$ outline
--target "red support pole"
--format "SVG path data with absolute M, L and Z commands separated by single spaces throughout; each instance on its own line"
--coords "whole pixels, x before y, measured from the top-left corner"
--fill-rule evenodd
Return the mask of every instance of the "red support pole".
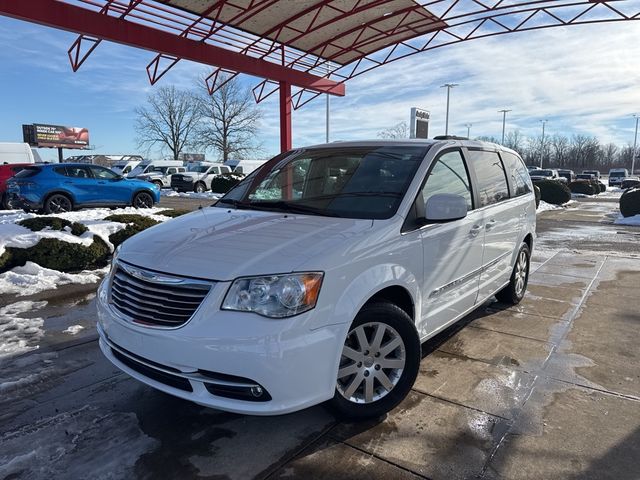
M 291 112 L 292 108 L 291 93 L 291 84 L 281 81 L 279 82 L 280 90 L 279 92 L 280 96 L 280 100 L 279 104 L 280 108 L 280 137 L 281 153 L 292 149 L 292 133 Z

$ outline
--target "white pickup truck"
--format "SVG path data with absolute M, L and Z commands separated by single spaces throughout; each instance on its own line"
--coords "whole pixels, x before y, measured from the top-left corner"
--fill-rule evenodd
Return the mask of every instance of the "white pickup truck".
M 211 189 L 211 182 L 217 176 L 224 173 L 231 173 L 231 168 L 220 163 L 206 163 L 203 162 L 189 165 L 187 171 L 182 173 L 171 176 L 171 188 L 176 191 L 181 192 L 204 192 Z

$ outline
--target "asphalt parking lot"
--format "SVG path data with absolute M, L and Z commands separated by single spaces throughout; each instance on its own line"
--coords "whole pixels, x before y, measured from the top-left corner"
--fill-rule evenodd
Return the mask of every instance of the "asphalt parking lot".
M 566 479 L 638 479 L 640 451 L 640 230 L 611 224 L 617 204 L 606 199 L 582 199 L 567 209 L 544 212 L 538 216 L 538 237 L 527 296 L 519 306 L 508 308 L 496 302 L 487 304 L 423 346 L 423 359 L 418 379 L 408 398 L 386 417 L 359 424 L 341 422 L 322 406 L 280 417 L 250 417 L 220 412 L 178 400 L 138 383 L 114 368 L 103 358 L 95 341 L 94 286 L 59 290 L 56 297 L 14 298 L 13 303 L 36 301 L 23 316 L 43 318 L 43 332 L 33 334 L 40 348 L 20 357 L 4 360 L 0 373 L 0 479 L 81 478 L 291 478 Z M 197 208 L 199 202 L 170 198 L 172 208 Z M 71 323 L 86 327 L 72 340 L 61 332 Z

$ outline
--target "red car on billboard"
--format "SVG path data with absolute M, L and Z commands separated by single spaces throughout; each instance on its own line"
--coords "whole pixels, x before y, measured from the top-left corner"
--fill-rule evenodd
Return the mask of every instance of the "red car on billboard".
M 12 177 L 25 167 L 34 165 L 30 163 L 23 163 L 21 164 L 6 164 L 0 165 L 0 209 L 7 209 L 6 198 L 6 183 L 8 179 Z

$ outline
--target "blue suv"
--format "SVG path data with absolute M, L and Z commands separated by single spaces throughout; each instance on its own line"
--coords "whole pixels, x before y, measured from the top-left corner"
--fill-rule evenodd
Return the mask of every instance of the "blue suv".
M 93 165 L 67 163 L 69 164 L 46 164 L 29 166 L 22 170 L 7 182 L 7 195 L 9 205 L 13 208 L 22 208 L 26 210 L 42 210 L 46 213 L 61 213 L 84 207 L 100 207 L 133 206 L 139 208 L 149 208 L 160 201 L 160 190 L 156 185 L 145 181 L 125 178 L 104 167 Z

